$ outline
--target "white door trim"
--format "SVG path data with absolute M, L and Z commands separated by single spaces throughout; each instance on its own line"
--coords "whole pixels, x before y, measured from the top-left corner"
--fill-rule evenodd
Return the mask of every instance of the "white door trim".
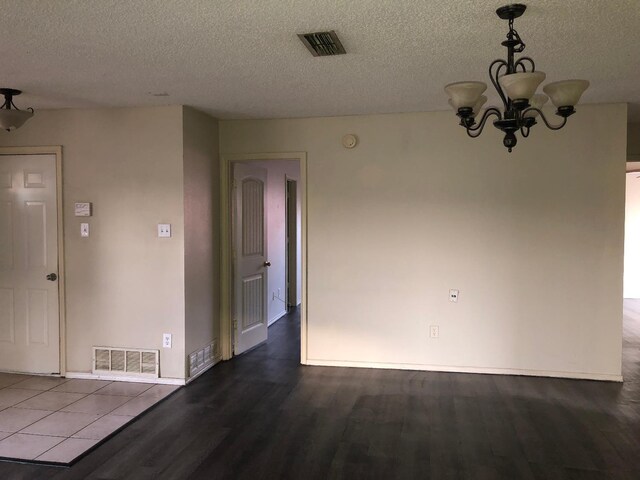
M 301 205 L 301 241 L 302 245 L 301 260 L 302 276 L 301 293 L 302 297 L 301 310 L 301 364 L 307 364 L 307 225 L 307 157 L 306 152 L 286 152 L 278 153 L 222 154 L 220 163 L 221 175 L 221 269 L 220 289 L 221 307 L 220 315 L 221 321 L 221 330 L 220 334 L 222 359 L 227 361 L 233 357 L 232 333 L 233 329 L 232 320 L 232 296 L 233 292 L 232 283 L 233 268 L 232 264 L 231 245 L 231 187 L 232 177 L 231 166 L 232 162 L 249 161 L 290 160 L 298 160 L 300 165 L 300 180 L 302 188 Z
M 64 245 L 63 202 L 62 153 L 62 146 L 38 146 L 36 147 L 0 147 L 0 155 L 36 155 L 40 154 L 55 155 L 56 161 L 56 190 L 57 216 L 58 272 L 59 322 L 59 356 L 60 376 L 66 375 L 66 327 L 65 278 Z

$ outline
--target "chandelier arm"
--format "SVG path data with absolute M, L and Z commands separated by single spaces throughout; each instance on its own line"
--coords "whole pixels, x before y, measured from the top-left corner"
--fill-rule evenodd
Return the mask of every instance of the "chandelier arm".
M 500 97 L 503 102 L 505 110 L 508 108 L 508 102 L 506 97 L 500 86 L 498 81 L 500 70 L 503 68 L 508 68 L 508 65 L 506 61 L 501 59 L 498 59 L 493 61 L 490 65 L 489 70 L 489 74 L 491 81 L 493 85 Z M 493 69 L 495 65 L 498 65 L 494 75 Z
M 467 134 L 472 138 L 477 138 L 481 134 L 488 119 L 491 115 L 496 115 L 500 120 L 502 117 L 501 113 L 496 107 L 491 107 L 486 109 L 480 121 L 474 128 L 466 127 Z
M 531 68 L 531 72 L 535 72 L 535 63 L 532 58 L 528 57 L 522 57 L 516 61 L 514 65 L 516 70 L 519 65 L 522 68 L 523 72 L 527 72 L 526 68 L 524 64 L 525 61 L 530 63 Z
M 520 128 L 520 131 L 523 137 L 523 138 L 527 138 L 529 135 L 530 131 L 530 127 L 526 127 L 524 126 Z
M 564 117 L 562 122 L 558 125 L 553 125 L 549 123 L 544 114 L 540 109 L 533 107 L 529 107 L 522 112 L 522 116 L 524 117 L 527 112 L 534 111 L 538 112 L 540 117 L 548 128 L 552 130 L 558 130 L 564 127 L 567 122 L 567 117 Z

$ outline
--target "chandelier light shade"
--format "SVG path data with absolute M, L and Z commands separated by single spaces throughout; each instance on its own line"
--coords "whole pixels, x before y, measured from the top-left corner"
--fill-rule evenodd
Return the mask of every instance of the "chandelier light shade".
M 517 60 L 515 54 L 520 53 L 525 49 L 525 45 L 518 33 L 513 27 L 514 19 L 522 16 L 526 9 L 525 4 L 512 4 L 497 9 L 496 13 L 501 19 L 508 20 L 509 28 L 506 38 L 501 44 L 507 48 L 507 60 L 496 59 L 489 65 L 489 77 L 503 104 L 502 108 L 488 107 L 481 116 L 480 111 L 486 100 L 486 96 L 482 95 L 486 89 L 486 83 L 475 81 L 455 82 L 445 86 L 445 91 L 450 97 L 449 104 L 454 108 L 462 126 L 470 137 L 475 138 L 481 134 L 489 117 L 496 117 L 492 124 L 504 133 L 503 143 L 510 153 L 517 143 L 517 131 L 526 138 L 539 118 L 550 130 L 559 130 L 565 125 L 569 116 L 575 113 L 575 106 L 589 85 L 587 80 L 566 80 L 547 84 L 543 89 L 546 95 L 536 93 L 537 89 L 546 78 L 546 73 L 536 70 L 534 60 L 524 55 Z M 555 114 L 562 119 L 558 124 L 551 124 L 542 112 L 542 108 L 549 98 L 557 109 Z
M 547 85 L 542 90 L 550 97 L 552 102 L 556 107 L 569 106 L 574 106 L 578 103 L 581 96 L 588 87 L 589 86 L 589 82 L 585 80 L 566 80 L 564 81 L 554 82 Z
M 476 104 L 487 87 L 486 83 L 480 82 L 471 82 L 458 82 L 450 84 L 445 87 L 445 91 L 449 94 L 454 109 L 469 108 L 473 109 Z
M 499 77 L 499 83 L 509 98 L 515 101 L 530 100 L 535 93 L 539 85 L 543 82 L 546 77 L 546 74 L 542 72 L 519 72 Z
M 529 117 L 534 118 L 538 116 L 539 112 L 548 101 L 549 97 L 543 94 L 534 94 L 530 100 L 530 104 L 533 108 L 529 109 L 529 110 L 525 115 L 525 117 Z
M 481 110 L 482 106 L 486 103 L 487 99 L 486 95 L 482 95 L 478 100 L 474 106 L 472 110 L 472 116 L 476 116 Z M 454 106 L 453 101 L 449 98 L 448 102 L 450 106 L 455 110 L 453 111 L 457 111 L 457 110 Z
M 487 96 L 483 95 L 482 95 L 475 104 L 473 108 L 473 116 L 475 116 L 479 113 L 480 113 L 482 108 L 487 101 L 488 100 Z
M 21 94 L 21 91 L 9 88 L 0 88 L 0 94 L 4 96 L 4 102 L 0 109 L 0 128 L 9 131 L 19 128 L 29 119 L 33 116 L 34 112 L 32 108 L 25 110 L 18 109 L 13 102 L 13 97 Z

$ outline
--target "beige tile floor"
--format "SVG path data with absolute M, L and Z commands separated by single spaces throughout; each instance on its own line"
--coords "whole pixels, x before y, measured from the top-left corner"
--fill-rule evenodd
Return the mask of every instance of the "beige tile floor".
M 137 383 L 45 377 L 0 373 L 0 458 L 38 461 L 67 464 L 177 389 L 177 386 Z

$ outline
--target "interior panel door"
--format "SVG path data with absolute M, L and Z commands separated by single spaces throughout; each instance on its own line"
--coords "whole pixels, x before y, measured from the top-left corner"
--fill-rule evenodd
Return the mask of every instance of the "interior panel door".
M 234 264 L 234 351 L 236 355 L 246 351 L 267 340 L 268 331 L 267 304 L 267 237 L 265 211 L 267 171 L 263 168 L 248 164 L 236 163 L 233 168 L 234 228 L 233 250 Z
M 60 372 L 59 304 L 57 274 L 58 268 L 56 162 L 55 155 L 0 155 L 0 370 L 5 371 L 48 374 Z

